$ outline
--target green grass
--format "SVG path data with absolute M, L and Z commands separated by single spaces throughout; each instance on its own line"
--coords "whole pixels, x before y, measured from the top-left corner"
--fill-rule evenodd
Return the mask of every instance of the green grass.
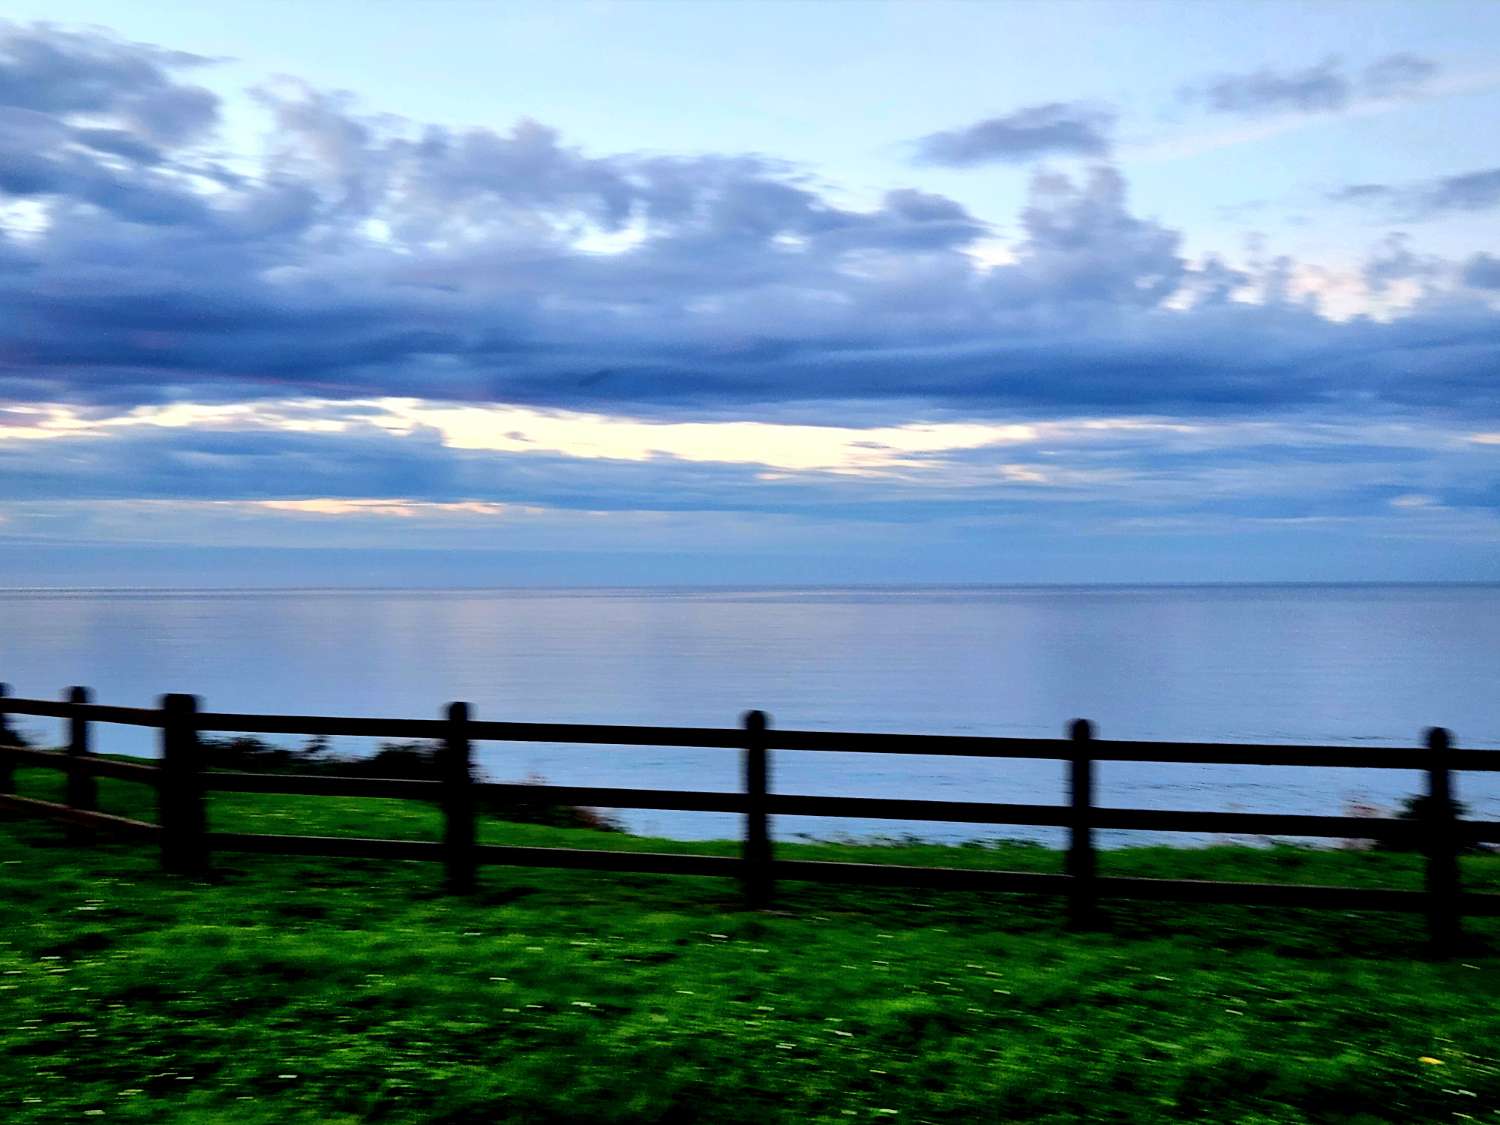
M 1420 919 L 1387 915 L 1114 904 L 1100 933 L 1068 933 L 1056 900 L 786 885 L 775 913 L 745 913 L 732 881 L 486 868 L 473 897 L 443 896 L 436 864 L 223 855 L 201 882 L 162 875 L 152 849 L 126 843 L 71 847 L 57 825 L 0 818 L 0 1122 L 111 1120 L 147 1122 L 844 1121 L 1500 1121 L 1500 928 L 1473 921 L 1474 949 L 1447 964 L 1423 959 Z M 1418 886 L 1420 862 L 1401 854 L 1229 847 L 1127 849 L 1102 857 L 1109 873 Z M 222 794 L 211 799 L 211 826 L 223 830 L 437 838 L 434 810 L 408 802 Z M 783 855 L 1056 871 L 1057 853 L 1019 844 L 950 848 L 906 842 L 879 846 L 784 844 Z M 731 853 L 734 844 L 651 841 L 619 834 L 485 822 L 480 838 L 495 842 Z M 100 798 L 105 810 L 150 817 L 149 791 L 105 779 Z M 1500 856 L 1465 859 L 1469 884 L 1500 890 Z M 53 797 L 60 779 L 46 771 L 18 770 L 21 792 Z

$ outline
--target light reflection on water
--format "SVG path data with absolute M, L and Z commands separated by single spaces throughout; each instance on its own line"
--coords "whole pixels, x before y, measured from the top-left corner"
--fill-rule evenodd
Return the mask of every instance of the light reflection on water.
M 164 691 L 192 691 L 214 710 L 437 717 L 447 699 L 468 699 L 481 719 L 731 726 L 746 708 L 761 707 L 786 727 L 1053 737 L 1079 714 L 1095 720 L 1104 738 L 1415 746 L 1425 725 L 1448 725 L 1461 745 L 1500 747 L 1500 696 L 1492 689 L 1500 658 L 1500 587 L 1319 587 L 1004 588 L 696 591 L 15 592 L 0 594 L 0 674 L 18 694 L 54 697 L 74 682 L 92 686 L 101 702 L 149 706 Z M 1422 784 L 1416 775 L 1385 771 L 1109 763 L 1099 766 L 1099 802 L 1122 806 L 1339 813 L 1356 800 L 1389 808 Z M 1048 803 L 1063 800 L 1063 767 L 1055 762 L 784 752 L 773 755 L 773 784 L 781 791 Z M 737 754 L 727 751 L 480 744 L 478 758 L 490 777 L 509 780 L 536 774 L 562 784 L 729 789 L 739 786 Z M 778 835 L 904 834 L 948 840 L 1002 835 L 1055 841 L 1053 830 L 779 817 Z M 734 835 L 737 817 L 641 810 L 623 815 L 631 829 L 687 838 Z M 1476 816 L 1500 820 L 1500 778 L 1461 775 L 1458 794 Z M 151 732 L 101 727 L 100 749 L 153 754 Z M 1102 842 L 1203 839 L 1108 832 Z M 49 723 L 22 724 L 45 738 Z

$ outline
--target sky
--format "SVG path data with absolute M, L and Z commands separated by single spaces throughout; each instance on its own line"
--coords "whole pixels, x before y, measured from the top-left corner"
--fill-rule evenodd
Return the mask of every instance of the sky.
M 657 3 L 140 3 L 11 0 L 0 23 L 0 586 L 556 585 L 1500 580 L 1500 6 L 1492 3 Z

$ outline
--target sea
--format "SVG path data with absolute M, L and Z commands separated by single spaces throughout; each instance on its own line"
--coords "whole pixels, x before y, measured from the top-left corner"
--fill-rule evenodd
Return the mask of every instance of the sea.
M 1500 585 L 1184 585 L 1180 586 L 362 590 L 0 590 L 0 676 L 16 695 L 57 699 L 70 685 L 88 685 L 99 703 L 152 707 L 163 692 L 193 692 L 212 711 L 436 718 L 450 700 L 469 701 L 477 719 L 732 727 L 748 708 L 767 710 L 774 725 L 803 729 L 1060 738 L 1072 718 L 1092 719 L 1101 738 L 1355 746 L 1420 746 L 1426 727 L 1449 727 L 1458 746 L 1500 750 Z M 1123 807 L 1334 814 L 1390 814 L 1424 785 L 1419 772 L 1323 768 L 1100 763 L 1097 801 Z M 1056 761 L 781 751 L 771 755 L 772 788 L 788 793 L 1052 803 L 1065 801 L 1064 767 Z M 583 785 L 733 790 L 741 783 L 738 751 L 480 742 L 475 755 L 485 777 Z M 777 816 L 777 838 L 1062 841 L 1059 829 Z M 740 822 L 731 814 L 624 810 L 615 815 L 627 831 L 685 839 L 737 836 Z M 1459 774 L 1454 784 L 1471 817 L 1500 820 L 1500 774 Z M 1257 838 L 1107 831 L 1101 845 L 1266 842 Z M 99 726 L 98 750 L 153 756 L 154 731 Z M 58 723 L 13 719 L 37 744 L 55 743 Z M 355 756 L 375 746 L 348 738 L 334 747 Z

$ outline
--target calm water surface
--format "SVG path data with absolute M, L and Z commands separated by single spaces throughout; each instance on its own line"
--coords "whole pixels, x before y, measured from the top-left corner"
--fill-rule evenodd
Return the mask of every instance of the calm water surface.
M 1500 587 L 1298 587 L 994 588 L 872 590 L 0 592 L 0 675 L 17 694 L 53 697 L 70 684 L 89 684 L 101 702 L 150 706 L 163 691 L 193 692 L 212 710 L 435 717 L 448 699 L 466 699 L 484 719 L 732 726 L 745 709 L 759 706 L 787 727 L 1056 737 L 1075 715 L 1092 718 L 1105 738 L 1414 746 L 1426 725 L 1447 725 L 1465 747 L 1500 747 Z M 1144 807 L 1338 813 L 1357 801 L 1387 808 L 1421 787 L 1421 776 L 1403 772 L 1122 764 L 1100 766 L 1100 802 Z M 782 752 L 773 757 L 773 785 L 788 792 L 1045 802 L 1063 799 L 1059 763 Z M 477 754 L 486 774 L 501 781 L 538 775 L 557 783 L 731 789 L 739 783 L 734 752 L 480 744 Z M 1052 830 L 783 817 L 778 835 L 917 835 L 946 840 L 1003 835 L 1053 841 Z M 688 838 L 735 834 L 736 817 L 643 811 L 623 814 L 630 829 Z M 1500 820 L 1500 777 L 1460 776 L 1459 795 L 1477 816 Z M 100 728 L 100 749 L 154 754 L 150 732 Z M 1104 842 L 1202 842 L 1202 837 L 1107 833 Z M 42 740 L 55 737 L 53 725 L 37 719 L 21 725 Z

